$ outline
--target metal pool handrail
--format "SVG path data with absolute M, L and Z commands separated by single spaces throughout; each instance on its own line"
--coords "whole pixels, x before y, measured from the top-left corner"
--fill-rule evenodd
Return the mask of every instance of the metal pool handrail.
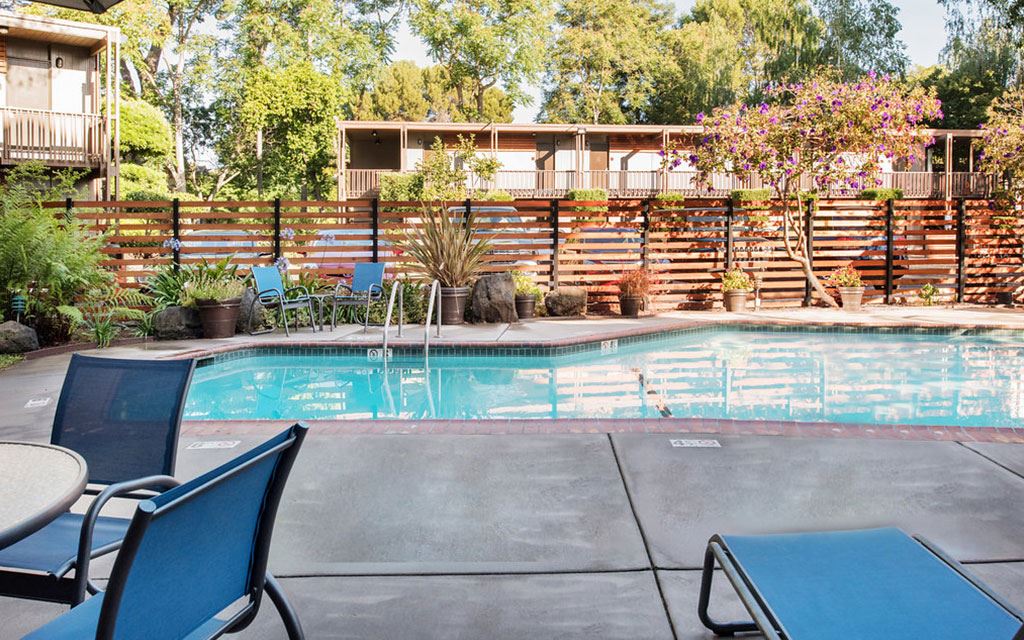
M 429 356 L 430 323 L 436 300 L 437 313 L 436 314 L 436 337 L 441 337 L 441 299 L 440 282 L 436 278 L 432 283 L 429 296 L 427 312 L 425 319 L 424 350 L 424 354 L 425 358 Z
M 403 337 L 404 311 L 404 288 L 401 282 L 396 279 L 393 283 L 391 292 L 389 298 L 383 330 L 382 358 L 386 360 L 387 356 L 389 330 L 395 303 L 396 293 L 397 293 L 399 308 L 398 331 L 398 337 Z

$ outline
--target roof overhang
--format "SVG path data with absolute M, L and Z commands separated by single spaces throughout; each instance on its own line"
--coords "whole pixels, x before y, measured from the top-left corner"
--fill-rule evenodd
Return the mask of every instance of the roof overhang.
M 15 38 L 65 44 L 72 46 L 87 47 L 94 50 L 107 46 L 111 42 L 119 39 L 119 30 L 115 27 L 57 19 L 48 17 L 0 12 L 0 31 L 6 29 L 5 35 Z

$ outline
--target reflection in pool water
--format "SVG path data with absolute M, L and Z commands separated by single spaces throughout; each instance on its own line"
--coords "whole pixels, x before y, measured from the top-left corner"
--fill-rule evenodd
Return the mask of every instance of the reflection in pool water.
M 633 418 L 682 417 L 979 426 L 1017 426 L 1024 410 L 1024 334 L 948 335 L 718 329 L 620 346 L 616 354 L 589 353 L 558 357 L 431 356 L 429 369 L 420 358 L 393 359 L 385 367 L 359 356 L 259 355 L 226 361 L 198 369 L 189 396 L 186 419 L 316 419 Z

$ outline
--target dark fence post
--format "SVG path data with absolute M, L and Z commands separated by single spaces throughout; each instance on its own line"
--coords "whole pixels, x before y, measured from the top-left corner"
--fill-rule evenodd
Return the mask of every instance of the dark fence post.
M 70 222 L 73 217 L 73 201 L 71 197 L 67 197 L 65 201 L 65 221 Z
M 966 214 L 965 199 L 961 197 L 957 203 L 957 221 L 956 250 L 957 266 L 956 299 L 957 303 L 962 303 L 964 300 L 964 295 L 966 280 L 965 264 L 966 244 L 966 222 L 965 218 Z
M 559 199 L 552 199 L 550 202 L 550 218 L 552 241 L 552 259 L 551 264 L 550 287 L 551 291 L 557 289 L 559 282 L 559 247 L 560 243 L 559 218 Z
M 806 251 L 809 269 L 813 272 L 814 257 L 813 240 L 813 226 L 814 204 L 813 200 L 808 200 L 804 215 Z M 812 286 L 809 277 L 805 283 L 805 288 L 803 306 L 807 307 L 811 306 L 812 300 Z
M 894 285 L 894 201 L 891 197 L 886 203 L 885 222 L 886 253 L 885 258 L 885 304 L 891 304 Z
M 727 270 L 732 269 L 734 258 L 734 224 L 735 210 L 733 198 L 729 198 L 727 202 L 726 217 L 726 252 L 725 261 Z
M 180 199 L 174 198 L 171 203 L 172 207 L 172 263 L 174 271 L 177 272 L 180 270 Z
M 274 252 L 274 258 L 276 262 L 282 255 L 281 238 L 281 198 L 275 198 L 273 203 L 274 211 L 274 236 L 273 240 Z
M 646 270 L 649 266 L 649 251 L 650 229 L 650 214 L 651 202 L 649 198 L 642 201 L 641 214 L 641 253 L 642 267 Z
M 378 262 L 379 252 L 379 198 L 375 197 L 371 200 L 371 218 L 372 240 L 372 262 Z

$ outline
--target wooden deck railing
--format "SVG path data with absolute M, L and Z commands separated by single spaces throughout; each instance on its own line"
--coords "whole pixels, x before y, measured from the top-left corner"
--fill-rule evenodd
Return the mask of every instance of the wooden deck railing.
M 6 107 L 0 107 L 0 155 L 4 164 L 31 161 L 40 161 L 52 166 L 85 167 L 99 166 L 103 161 L 107 140 L 104 116 L 96 114 L 73 113 Z
M 495 243 L 484 271 L 523 270 L 545 286 L 573 285 L 587 287 L 593 310 L 615 309 L 616 283 L 624 271 L 647 265 L 656 278 L 652 301 L 655 309 L 709 308 L 719 304 L 719 273 L 732 261 L 760 278 L 765 305 L 799 305 L 806 293 L 806 281 L 798 265 L 786 257 L 781 233 L 781 210 L 776 202 L 766 210 L 744 209 L 722 199 L 704 198 L 671 203 L 637 199 L 585 202 L 540 199 L 467 203 L 476 213 L 480 232 Z M 268 201 L 230 202 L 73 202 L 71 211 L 96 231 L 108 233 L 107 265 L 126 286 L 141 286 L 157 265 L 186 264 L 230 256 L 242 266 L 280 261 L 294 275 L 304 272 L 330 279 L 348 276 L 356 262 L 386 261 L 393 275 L 409 270 L 404 257 L 394 248 L 394 237 L 422 216 L 419 203 L 363 200 L 332 202 Z M 884 202 L 821 200 L 811 225 L 815 273 L 824 278 L 833 268 L 853 262 L 868 286 L 867 302 L 917 301 L 917 294 L 926 283 L 939 289 L 938 300 L 988 303 L 1024 297 L 1024 224 L 1018 215 L 993 210 L 989 201 L 981 199 L 936 200 L 915 199 Z M 64 210 L 65 203 L 51 203 L 52 208 Z

